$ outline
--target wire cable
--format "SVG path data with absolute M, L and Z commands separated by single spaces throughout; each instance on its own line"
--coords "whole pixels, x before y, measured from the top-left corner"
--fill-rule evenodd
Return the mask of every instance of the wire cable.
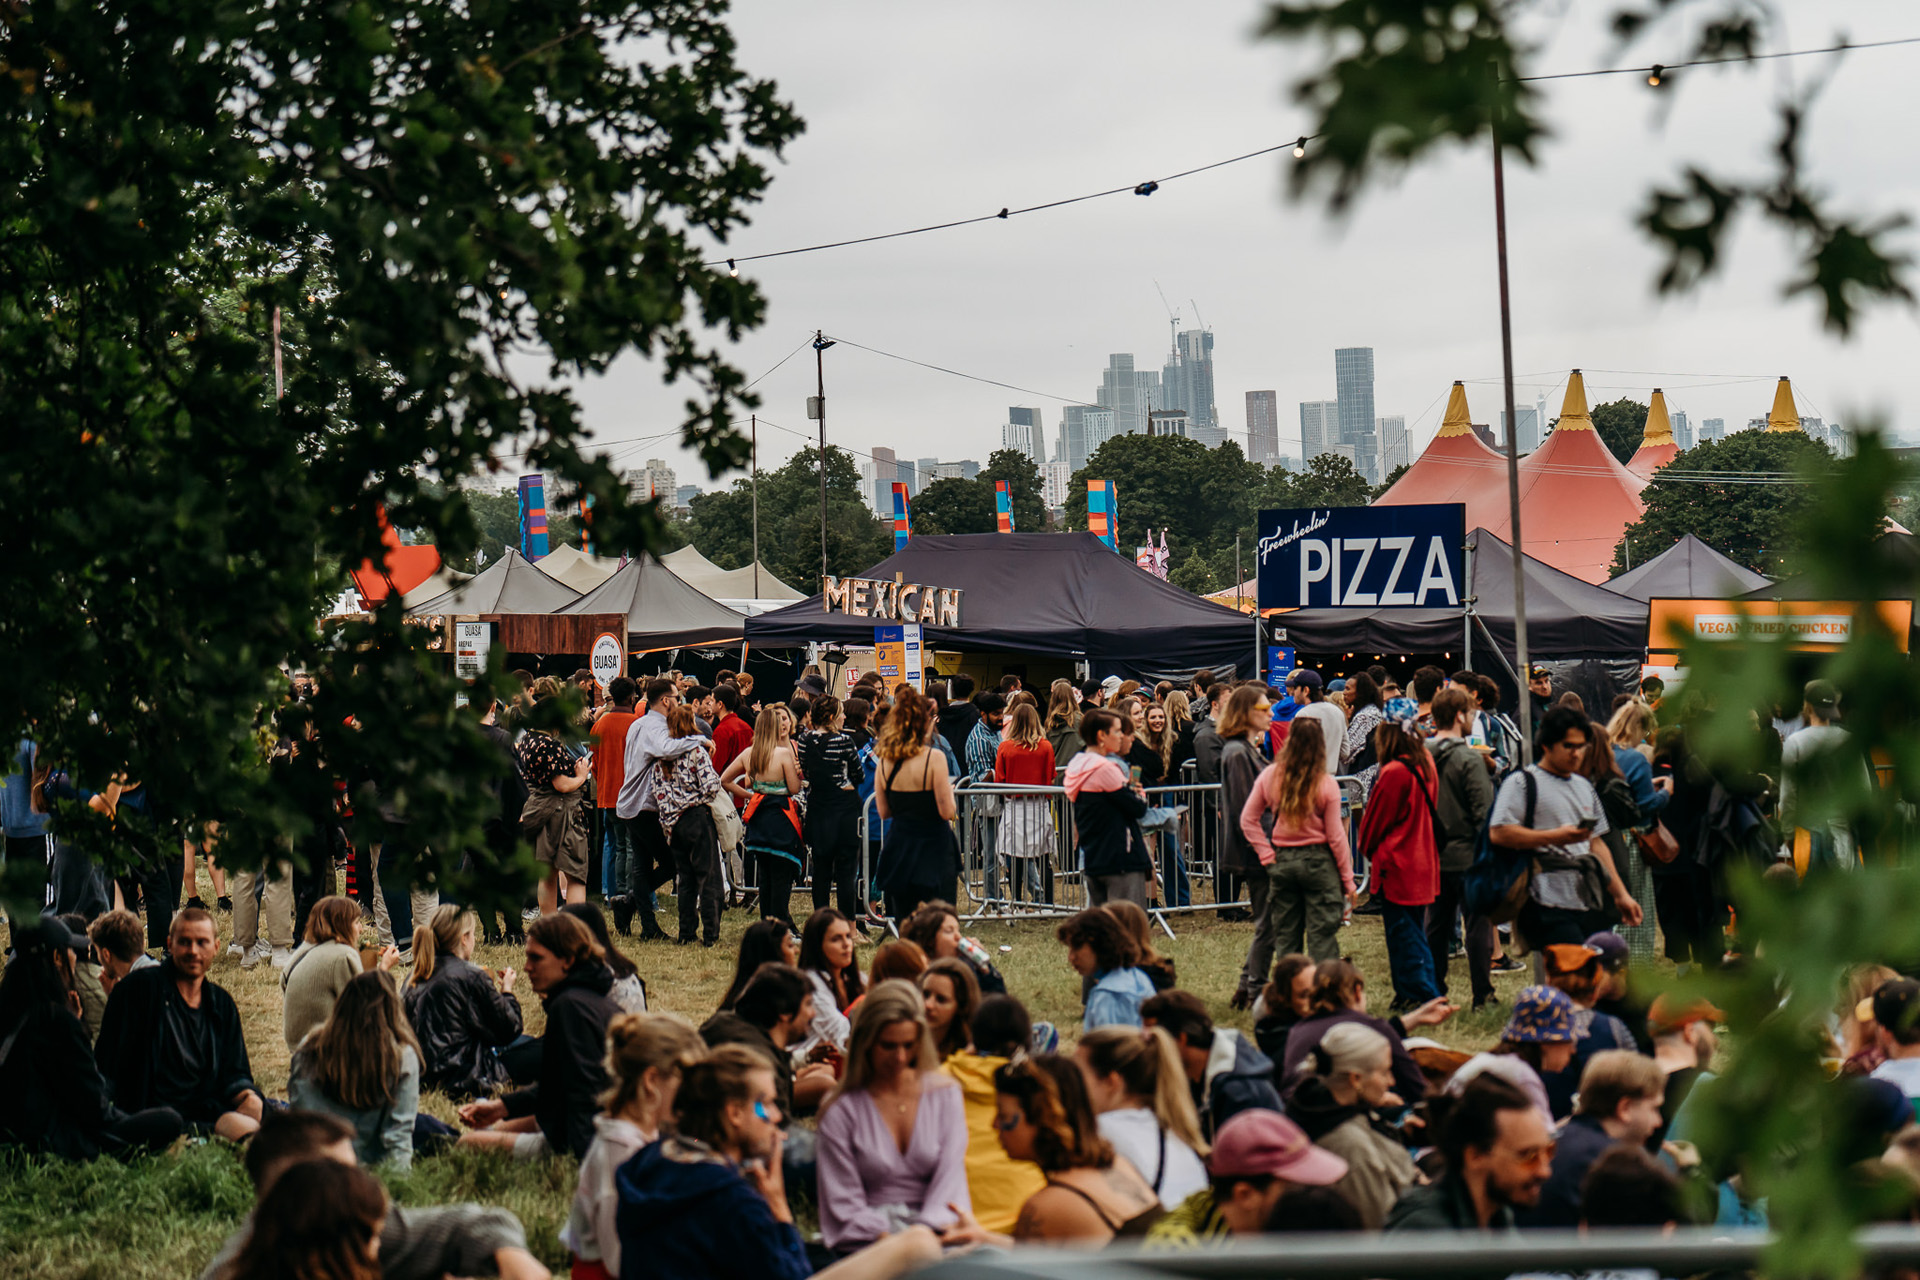
M 1673 63 L 1599 69 L 1575 72 L 1547 73 L 1512 78 L 1508 82 L 1533 82 L 1630 74 L 1639 75 L 1660 75 L 1673 70 L 1693 67 L 1721 65 L 1838 53 L 1920 43 L 1920 36 L 1857 43 L 1845 42 L 1820 48 L 1748 54 L 1734 57 L 1705 58 Z
M 1059 401 L 1069 405 L 1098 408 L 1105 407 L 1079 398 L 1061 396 L 959 371 L 877 349 L 836 335 L 833 341 L 870 353 L 975 382 L 979 382 L 1028 395 Z

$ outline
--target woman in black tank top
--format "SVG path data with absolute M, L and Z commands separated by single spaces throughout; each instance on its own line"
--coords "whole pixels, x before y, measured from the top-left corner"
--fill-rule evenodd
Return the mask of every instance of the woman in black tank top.
M 875 795 L 877 812 L 889 822 L 874 876 L 874 887 L 884 893 L 889 916 L 902 921 L 925 900 L 955 901 L 961 855 L 952 825 L 957 810 L 943 756 L 930 746 L 934 717 L 931 701 L 906 688 L 900 694 L 874 749 L 879 765 Z

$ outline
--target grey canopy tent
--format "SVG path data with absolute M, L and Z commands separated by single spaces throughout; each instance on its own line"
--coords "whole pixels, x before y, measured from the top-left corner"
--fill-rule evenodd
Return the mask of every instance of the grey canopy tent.
M 712 562 L 690 545 L 661 556 L 661 562 L 688 583 L 712 598 L 722 600 L 796 601 L 804 598 L 803 593 L 782 581 L 763 565 L 750 564 L 739 569 L 724 570 Z
M 1087 532 L 1022 534 L 914 535 L 904 548 L 859 576 L 891 582 L 898 573 L 908 582 L 962 591 L 957 626 L 924 626 L 927 647 L 961 651 L 1025 653 L 1086 660 L 1096 676 L 1118 674 L 1146 680 L 1204 668 L 1252 671 L 1255 654 L 1253 623 L 1245 615 L 1201 599 L 1146 572 Z M 814 641 L 861 645 L 873 643 L 876 618 L 825 611 L 820 595 L 746 620 L 746 638 L 755 649 L 796 647 Z
M 407 607 L 407 613 L 415 615 L 551 614 L 580 597 L 577 591 L 547 574 L 509 546 L 500 558 L 476 575 L 443 594 Z
M 1727 557 L 1693 535 L 1687 534 L 1671 547 L 1650 560 L 1603 583 L 1606 590 L 1644 602 L 1655 598 L 1700 599 L 1729 597 L 1767 586 L 1770 580 Z
M 741 615 L 695 589 L 650 555 L 642 553 L 596 588 L 555 611 L 564 614 L 626 614 L 629 642 L 644 650 L 734 642 L 741 640 L 744 620 Z

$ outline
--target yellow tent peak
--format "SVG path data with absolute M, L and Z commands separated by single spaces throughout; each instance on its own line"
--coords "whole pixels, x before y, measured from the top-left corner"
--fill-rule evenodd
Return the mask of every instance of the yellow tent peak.
M 1452 386 L 1445 416 L 1436 438 L 1456 437 L 1473 434 L 1464 386 L 1461 381 L 1455 381 Z
M 1578 368 L 1571 371 L 1560 417 L 1553 431 L 1584 430 L 1594 430 L 1589 411 L 1582 373 Z
M 1766 431 L 1771 432 L 1797 432 L 1802 428 L 1788 377 L 1783 375 L 1779 378 L 1772 407 L 1768 417 Z
M 1670 418 L 1662 390 L 1657 388 L 1653 391 L 1640 448 L 1658 447 L 1676 444 L 1671 428 Z

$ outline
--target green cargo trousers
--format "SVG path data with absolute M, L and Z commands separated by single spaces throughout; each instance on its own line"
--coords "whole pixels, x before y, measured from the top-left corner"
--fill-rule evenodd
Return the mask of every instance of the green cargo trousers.
M 1317 963 L 1339 958 L 1337 935 L 1343 918 L 1344 896 L 1333 853 L 1326 843 L 1297 846 L 1274 846 L 1274 862 L 1267 868 L 1269 881 L 1268 909 L 1274 928 L 1275 954 L 1303 952 Z

